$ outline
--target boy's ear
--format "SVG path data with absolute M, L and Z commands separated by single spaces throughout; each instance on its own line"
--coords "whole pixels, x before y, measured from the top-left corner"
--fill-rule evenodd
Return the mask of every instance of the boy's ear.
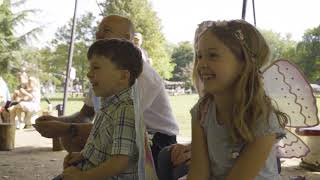
M 121 74 L 120 79 L 121 80 L 128 82 L 129 82 L 130 76 L 130 72 L 127 70 L 122 70 Z
M 125 36 L 127 40 L 131 40 L 131 35 L 130 34 L 126 34 Z M 133 41 L 133 40 L 132 39 L 132 41 Z

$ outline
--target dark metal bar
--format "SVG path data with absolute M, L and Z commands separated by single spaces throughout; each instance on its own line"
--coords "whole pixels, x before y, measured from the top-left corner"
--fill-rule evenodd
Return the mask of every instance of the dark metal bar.
M 68 60 L 66 72 L 65 82 L 64 87 L 64 91 L 63 106 L 62 115 L 66 114 L 65 113 L 66 106 L 67 100 L 68 91 L 69 81 L 70 71 L 72 64 L 73 53 L 74 47 L 74 38 L 76 22 L 77 4 L 78 0 L 75 0 L 75 4 L 73 20 L 72 28 L 71 33 L 71 38 L 69 46 L 68 56 Z
M 252 0 L 253 11 L 254 23 L 255 27 L 256 25 L 256 15 L 255 6 L 255 2 L 256 1 Z
M 242 19 L 245 20 L 246 14 L 246 12 L 247 0 L 243 0 L 242 14 Z

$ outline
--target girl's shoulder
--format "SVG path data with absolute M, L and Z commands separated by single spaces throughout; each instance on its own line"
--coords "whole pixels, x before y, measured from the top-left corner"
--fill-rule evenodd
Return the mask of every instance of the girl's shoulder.
M 254 133 L 255 136 L 262 136 L 272 134 L 276 134 L 277 138 L 280 138 L 284 136 L 285 132 L 284 127 L 282 126 L 280 121 L 277 116 L 275 112 L 271 111 L 273 112 L 270 112 L 269 118 L 266 120 L 259 119 L 255 124 Z
M 195 105 L 191 108 L 190 112 L 192 117 L 192 121 L 194 120 L 198 120 L 202 121 L 203 118 L 200 117 L 202 117 L 207 113 L 210 102 L 212 102 L 213 98 L 211 96 L 207 95 L 204 96 L 199 98 L 199 99 Z

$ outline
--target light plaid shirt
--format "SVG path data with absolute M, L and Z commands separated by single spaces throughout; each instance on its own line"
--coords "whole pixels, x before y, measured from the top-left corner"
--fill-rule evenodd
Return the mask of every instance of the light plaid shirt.
M 95 117 L 94 124 L 84 148 L 81 152 L 85 160 L 79 165 L 82 170 L 88 170 L 98 166 L 102 163 L 111 159 L 112 155 L 125 155 L 129 157 L 129 167 L 123 172 L 118 175 L 108 178 L 111 180 L 131 180 L 138 179 L 137 165 L 138 161 L 138 151 L 136 143 L 135 120 L 133 101 L 131 97 L 132 89 L 128 88 L 113 96 L 106 98 L 101 98 L 101 108 Z

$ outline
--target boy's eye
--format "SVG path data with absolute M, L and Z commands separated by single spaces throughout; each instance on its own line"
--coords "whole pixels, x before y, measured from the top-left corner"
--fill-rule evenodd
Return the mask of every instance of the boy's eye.
M 111 33 L 113 32 L 109 29 L 104 29 L 104 32 L 107 33 Z
M 98 66 L 91 66 L 90 69 L 93 70 L 97 70 L 101 68 Z

